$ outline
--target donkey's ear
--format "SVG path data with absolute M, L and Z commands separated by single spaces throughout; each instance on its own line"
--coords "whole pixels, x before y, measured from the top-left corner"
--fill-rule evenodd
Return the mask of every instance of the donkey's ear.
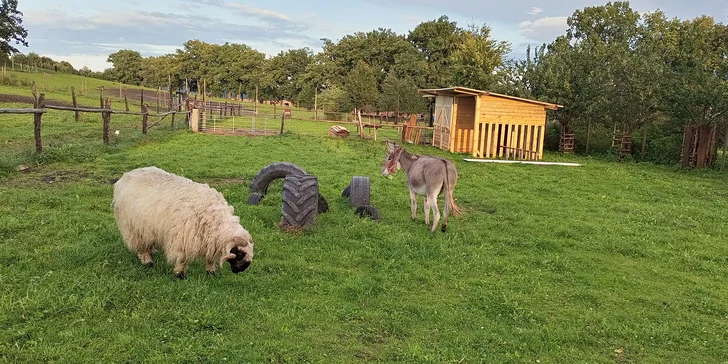
M 387 140 L 386 143 L 388 151 L 390 151 L 390 152 L 395 150 L 395 144 L 389 140 Z

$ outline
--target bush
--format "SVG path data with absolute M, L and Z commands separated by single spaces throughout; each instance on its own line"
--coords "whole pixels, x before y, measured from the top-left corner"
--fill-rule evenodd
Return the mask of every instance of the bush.
M 656 163 L 654 164 L 671 165 L 676 164 L 680 162 L 683 135 L 677 134 L 673 135 L 659 137 L 648 140 L 646 155 L 641 158 L 641 160 Z
M 29 79 L 22 78 L 18 78 L 16 74 L 10 74 L 5 76 L 0 77 L 0 84 L 6 86 L 26 87 L 30 87 L 32 83 Z

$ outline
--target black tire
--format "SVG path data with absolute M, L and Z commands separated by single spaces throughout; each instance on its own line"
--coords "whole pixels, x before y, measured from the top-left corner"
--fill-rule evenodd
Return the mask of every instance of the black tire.
M 347 198 L 349 197 L 350 193 L 350 185 L 347 185 L 345 189 L 344 189 L 342 193 L 342 197 Z
M 315 222 L 315 218 L 318 212 L 318 206 L 319 198 L 317 177 L 312 175 L 289 174 L 284 180 L 282 202 L 282 216 L 280 225 L 282 229 L 298 228 L 305 229 L 310 227 Z
M 249 197 L 248 201 L 247 202 L 248 205 L 258 205 L 262 199 L 264 197 L 262 193 L 257 192 L 253 192 Z
M 373 206 L 369 205 L 366 205 L 362 206 L 356 207 L 355 214 L 359 215 L 360 218 L 368 217 L 373 220 L 377 221 L 381 221 L 381 216 L 379 210 Z
M 325 213 L 329 211 L 329 207 L 327 202 L 323 195 L 322 196 L 319 192 L 318 197 L 318 213 Z
M 368 177 L 360 176 L 354 176 L 351 180 L 349 192 L 350 192 L 349 198 L 350 202 L 350 206 L 355 207 L 370 205 L 370 180 Z
M 256 192 L 260 193 L 264 196 L 267 194 L 267 190 L 270 183 L 277 179 L 284 178 L 290 174 L 306 175 L 308 173 L 302 168 L 295 164 L 287 162 L 276 162 L 268 165 L 261 169 L 256 175 L 251 182 L 250 189 L 251 193 Z

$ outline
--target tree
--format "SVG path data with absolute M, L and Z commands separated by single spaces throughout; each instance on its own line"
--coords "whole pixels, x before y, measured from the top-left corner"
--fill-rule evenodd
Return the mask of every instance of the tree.
M 451 56 L 455 53 L 457 46 L 457 41 L 459 30 L 456 22 L 451 22 L 448 17 L 443 15 L 439 19 L 421 23 L 408 33 L 407 38 L 420 52 L 424 57 L 427 67 L 423 86 L 427 88 L 434 88 L 451 86 L 452 79 Z
M 18 44 L 28 47 L 28 43 L 25 39 L 27 36 L 27 31 L 22 25 L 22 13 L 17 10 L 18 0 L 3 0 L 0 4 L 0 50 L 4 55 L 9 56 L 20 51 L 11 44 L 13 41 Z
M 494 71 L 504 63 L 504 57 L 511 49 L 509 43 L 503 41 L 499 42 L 492 39 L 490 35 L 490 28 L 485 25 L 480 26 L 470 25 L 468 29 L 461 32 L 455 50 L 452 54 L 451 59 L 453 72 L 452 79 L 455 85 L 487 90 L 492 89 L 498 82 L 497 75 Z
M 409 78 L 400 78 L 394 72 L 390 72 L 384 82 L 381 94 L 379 95 L 378 106 L 380 110 L 394 111 L 397 118 L 401 112 L 412 113 L 418 113 L 426 110 L 426 103 L 423 97 L 418 94 L 416 84 Z M 395 123 L 398 121 L 395 118 Z
M 131 50 L 121 50 L 108 55 L 107 62 L 113 63 L 113 67 L 109 73 L 109 77 L 113 80 L 126 84 L 133 85 L 140 85 L 142 81 L 143 58 L 139 52 Z
M 363 61 L 359 61 L 352 71 L 347 75 L 345 86 L 345 90 L 354 108 L 358 110 L 374 107 L 377 98 L 377 85 L 373 70 L 368 64 Z
M 280 53 L 266 62 L 266 73 L 270 76 L 278 98 L 285 99 L 299 103 L 300 101 L 300 93 L 306 85 L 302 84 L 301 80 L 308 66 L 312 60 L 312 52 L 307 48 L 303 48 Z

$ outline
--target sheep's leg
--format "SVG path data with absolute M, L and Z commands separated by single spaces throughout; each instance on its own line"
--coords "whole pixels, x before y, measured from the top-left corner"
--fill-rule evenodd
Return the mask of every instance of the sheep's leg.
M 150 251 L 144 251 L 146 252 L 141 252 L 137 254 L 140 261 L 142 265 L 143 265 L 150 268 L 153 267 L 153 261 L 152 256 Z
M 174 264 L 174 273 L 176 278 L 180 279 L 184 279 L 186 278 L 185 273 L 188 261 L 186 259 L 182 258 L 176 258 Z
M 212 275 L 214 276 L 218 274 L 217 269 L 217 265 L 214 260 L 208 260 L 206 264 L 206 272 L 208 275 Z

